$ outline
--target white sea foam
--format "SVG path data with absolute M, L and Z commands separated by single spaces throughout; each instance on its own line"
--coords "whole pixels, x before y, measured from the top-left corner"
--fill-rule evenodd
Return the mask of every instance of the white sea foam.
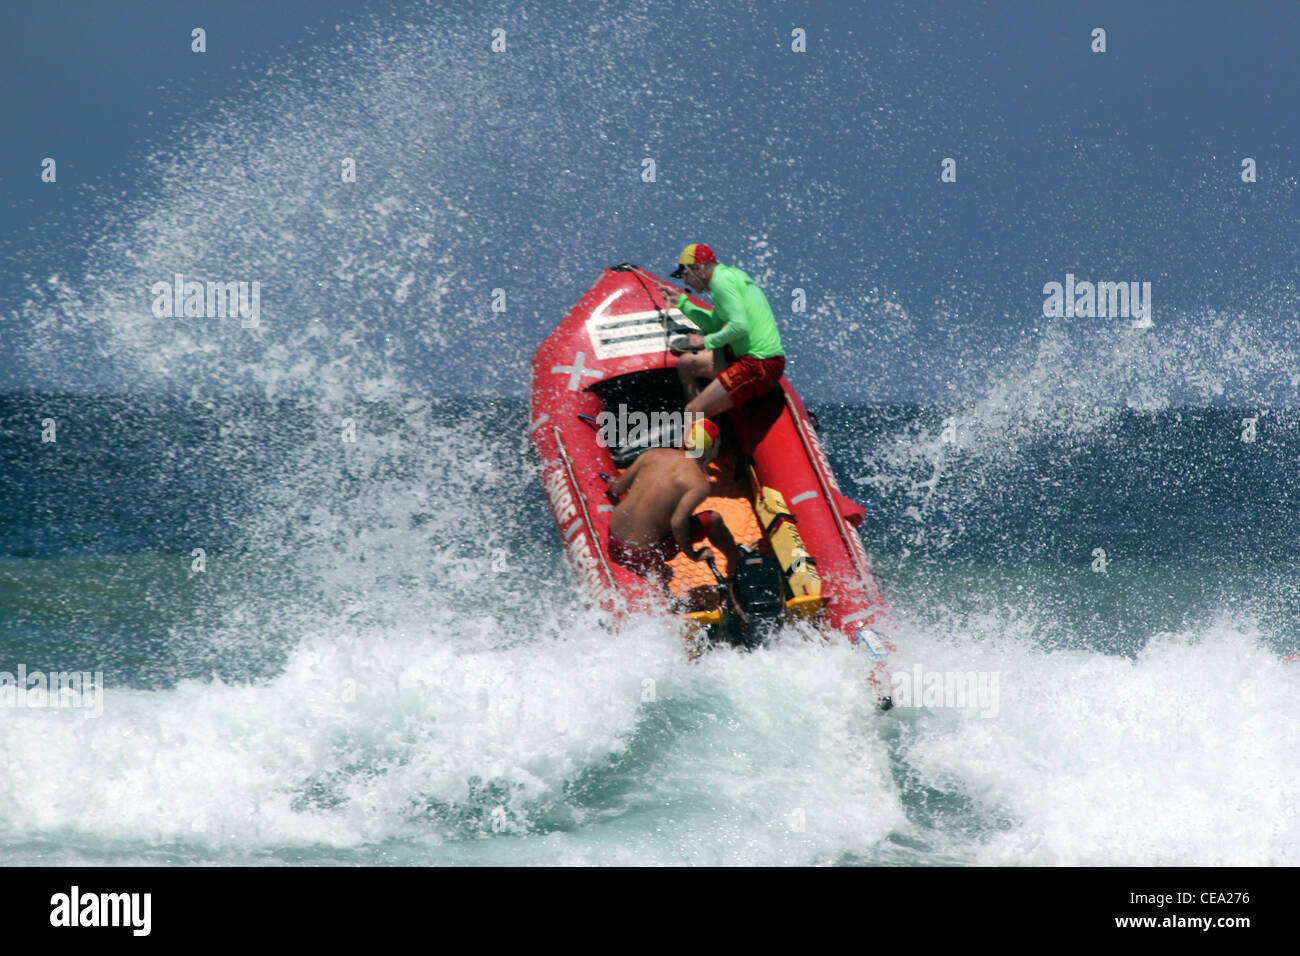
M 336 70 L 290 72 L 154 158 L 149 179 L 93 248 L 85 278 L 45 277 L 33 303 L 36 343 L 54 368 L 105 355 L 118 381 L 209 397 L 230 391 L 303 396 L 319 412 L 321 436 L 294 448 L 253 497 L 245 530 L 293 572 L 294 588 L 242 594 L 212 631 L 175 639 L 257 644 L 268 619 L 294 639 L 283 670 L 248 683 L 190 679 L 163 691 L 108 687 L 102 721 L 54 712 L 6 713 L 0 723 L 0 832 L 8 859 L 34 862 L 344 860 L 419 862 L 702 863 L 735 864 L 865 862 L 1296 864 L 1298 665 L 1280 665 L 1246 620 L 1153 639 L 1136 661 L 1092 651 L 1046 652 L 1034 638 L 1048 615 L 1024 606 L 949 626 L 903 622 L 896 666 L 999 673 L 997 717 L 951 708 L 876 714 L 855 652 L 788 639 L 756 655 L 723 651 L 690 666 L 666 621 L 638 621 L 617 635 L 581 608 L 551 546 L 530 535 L 522 512 L 545 503 L 520 491 L 531 477 L 522 451 L 472 418 L 446 423 L 422 399 L 447 385 L 518 395 L 527 370 L 517 328 L 486 310 L 495 278 L 465 265 L 489 255 L 500 218 L 518 232 L 537 227 L 528 202 L 551 202 L 549 221 L 602 221 L 608 214 L 556 134 L 588 75 L 622 75 L 620 42 L 593 43 L 590 57 L 560 49 L 537 77 L 522 56 L 487 72 L 450 30 L 403 28 L 400 37 L 365 28 Z M 1206 397 L 1245 391 L 1297 364 L 1245 318 L 1141 330 L 1049 329 L 992 376 L 978 362 L 955 386 L 955 447 L 930 434 L 909 436 L 874 460 L 871 481 L 906 481 L 919 458 L 918 516 L 953 457 L 994 483 L 1025 441 L 1105 426 L 1111 405 L 1163 408 L 1184 383 Z M 197 277 L 248 276 L 267 290 L 259 328 L 158 321 L 148 313 L 148 287 L 179 272 Z M 885 289 L 849 306 L 825 297 L 809 320 L 834 319 L 819 346 L 893 367 L 922 323 Z M 485 212 L 463 188 L 467 172 L 502 155 L 492 141 L 507 140 L 543 183 Z M 542 236 L 526 255 L 560 280 L 544 291 L 544 310 L 572 301 L 591 276 L 573 273 L 571 236 Z M 659 25 L 623 11 L 592 26 L 650 49 Z M 838 196 L 820 189 L 779 197 L 793 217 L 816 219 Z M 764 285 L 773 277 L 774 249 L 758 236 L 751 267 Z M 353 193 L 338 181 L 338 160 L 356 154 L 362 174 Z M 605 147 L 583 115 L 571 141 Z M 353 419 L 358 441 L 340 444 L 342 417 Z M 512 106 L 513 91 L 528 83 L 535 96 Z M 511 574 L 488 571 L 498 547 Z M 381 159 L 373 143 L 403 145 Z
M 937 710 L 913 721 L 903 761 L 931 786 L 972 799 L 977 807 L 958 816 L 982 831 L 972 840 L 958 839 L 957 845 L 974 863 L 1028 865 L 1294 865 L 1300 853 L 1300 769 L 1292 758 L 1300 743 L 1300 666 L 1282 663 L 1250 623 L 1223 620 L 1194 631 L 1155 636 L 1135 660 L 1082 650 L 1048 652 L 1036 646 L 1029 622 L 987 616 L 962 633 L 935 637 L 909 633 L 899 663 L 922 659 L 928 667 L 999 672 L 1000 707 L 997 719 L 981 720 L 977 707 L 958 712 Z

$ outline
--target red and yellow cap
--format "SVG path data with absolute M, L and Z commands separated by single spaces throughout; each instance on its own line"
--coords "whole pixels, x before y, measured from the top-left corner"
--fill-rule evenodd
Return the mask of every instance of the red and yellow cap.
M 711 461 L 717 450 L 716 445 L 719 435 L 719 430 L 717 425 L 707 418 L 700 418 L 695 420 L 687 437 L 682 445 L 690 457 L 703 458 L 705 462 Z
M 682 276 L 683 266 L 699 264 L 697 265 L 716 264 L 718 260 L 710 247 L 701 243 L 693 243 L 686 246 L 679 257 L 677 270 L 670 274 L 674 279 Z

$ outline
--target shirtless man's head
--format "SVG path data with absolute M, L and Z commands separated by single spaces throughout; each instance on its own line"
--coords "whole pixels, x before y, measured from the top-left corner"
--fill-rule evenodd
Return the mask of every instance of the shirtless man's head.
M 689 457 L 695 457 L 701 468 L 705 468 L 716 456 L 720 446 L 719 441 L 719 431 L 717 425 L 707 418 L 696 418 L 693 423 L 689 432 L 683 442 L 683 446 Z

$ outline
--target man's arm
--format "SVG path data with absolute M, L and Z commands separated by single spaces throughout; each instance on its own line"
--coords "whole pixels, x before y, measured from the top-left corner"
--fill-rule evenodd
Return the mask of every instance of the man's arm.
M 668 306 L 676 309 L 693 322 L 705 333 L 711 332 L 721 328 L 722 322 L 714 313 L 711 307 L 702 307 L 692 303 L 686 293 L 661 283 L 656 286 Z
M 614 499 L 621 497 L 631 486 L 644 459 L 642 456 L 638 456 L 629 468 L 621 474 L 607 482 L 607 490 Z
M 674 539 L 680 550 L 693 560 L 699 560 L 699 553 L 693 548 L 691 538 L 691 519 L 695 509 L 708 497 L 709 489 L 707 484 L 701 487 L 695 485 L 681 497 L 674 511 L 671 522 Z
M 703 331 L 707 333 L 721 328 L 721 322 L 717 317 L 713 309 L 705 308 L 692 303 L 683 292 L 674 305 L 684 316 L 692 321 Z
M 746 336 L 749 332 L 749 321 L 740 291 L 735 285 L 728 283 L 719 283 L 717 288 L 713 289 L 714 310 L 711 316 L 713 321 L 704 340 L 704 346 L 707 350 L 720 348 Z

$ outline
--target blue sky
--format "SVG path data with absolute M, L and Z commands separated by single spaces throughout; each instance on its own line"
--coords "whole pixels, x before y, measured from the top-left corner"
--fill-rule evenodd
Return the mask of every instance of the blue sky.
M 326 3 L 9 3 L 0 14 L 5 142 L 0 155 L 2 388 L 121 390 L 204 380 L 215 391 L 292 378 L 294 342 L 310 338 L 325 364 L 344 346 L 369 382 L 393 373 L 414 391 L 523 394 L 530 351 L 603 266 L 630 259 L 665 274 L 683 243 L 703 240 L 763 283 L 781 323 L 795 379 L 812 399 L 934 399 L 980 390 L 1044 344 L 1108 334 L 1107 320 L 1044 321 L 1042 284 L 1066 278 L 1152 281 L 1157 329 L 1142 353 L 1213 348 L 1193 330 L 1229 313 L 1259 350 L 1288 334 L 1296 312 L 1300 86 L 1294 66 L 1298 3 L 1021 3 L 520 5 Z M 226 329 L 161 329 L 132 305 L 110 322 L 80 323 L 79 310 L 106 316 L 172 272 L 263 279 L 267 327 L 251 342 Z M 359 155 L 366 175 L 350 195 L 326 181 L 341 151 Z M 1213 352 L 1200 358 L 1249 391 L 1266 386 L 1238 372 L 1245 359 Z M 505 317 L 482 308 L 496 287 L 511 296 Z M 58 183 L 39 181 L 44 156 L 57 159 Z M 207 53 L 190 52 L 192 27 L 207 30 Z M 1242 157 L 1258 162 L 1258 182 L 1240 181 Z M 939 181 L 943 158 L 956 160 L 957 182 Z M 807 291 L 808 312 L 790 312 L 794 288 Z M 1091 52 L 1093 28 L 1106 29 L 1106 53 Z M 505 30 L 506 51 L 491 52 L 492 29 Z M 48 300 L 51 274 L 63 282 L 62 299 Z M 807 52 L 792 51 L 794 29 L 805 31 Z M 1177 368 L 1156 386 L 1179 389 Z

